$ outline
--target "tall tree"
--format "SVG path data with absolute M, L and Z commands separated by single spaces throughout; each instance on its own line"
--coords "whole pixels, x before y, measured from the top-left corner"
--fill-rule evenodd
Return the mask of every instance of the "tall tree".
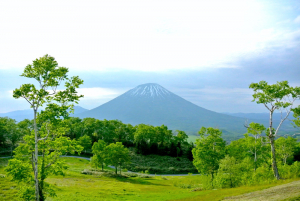
M 202 127 L 199 132 L 200 138 L 195 141 L 196 147 L 192 150 L 194 161 L 193 159 L 193 163 L 199 172 L 203 174 L 211 174 L 211 180 L 213 180 L 214 173 L 216 172 L 219 166 L 219 162 L 225 155 L 225 148 L 226 142 L 221 138 L 222 132 L 218 129 L 213 128 L 209 127 L 209 128 Z
M 269 128 L 266 134 L 269 139 L 271 146 L 272 167 L 273 169 L 274 175 L 276 179 L 280 179 L 280 174 L 279 176 L 276 160 L 276 155 L 275 138 L 283 122 L 286 120 L 293 108 L 295 101 L 300 98 L 300 87 L 293 87 L 289 86 L 288 81 L 277 82 L 276 84 L 270 85 L 265 81 L 261 81 L 258 83 L 251 83 L 249 87 L 254 90 L 253 99 L 256 103 L 264 105 L 269 111 L 270 116 L 269 119 Z M 277 128 L 274 128 L 273 123 L 273 113 L 277 110 L 281 111 L 282 117 Z
M 68 117 L 68 109 L 73 109 L 73 105 L 68 105 L 68 103 L 73 102 L 78 103 L 79 98 L 84 97 L 81 95 L 77 95 L 76 89 L 84 82 L 77 76 L 67 78 L 68 68 L 64 67 L 59 67 L 55 58 L 47 55 L 33 61 L 33 63 L 26 66 L 21 76 L 34 79 L 38 82 L 38 86 L 31 84 L 23 84 L 20 88 L 13 91 L 13 98 L 24 98 L 30 105 L 33 110 L 34 122 L 34 150 L 32 157 L 33 162 L 32 167 L 34 172 L 35 188 L 35 200 L 39 200 L 44 199 L 39 196 L 38 159 L 38 143 L 44 139 L 40 138 L 36 120 L 37 119 L 38 109 L 47 103 L 46 110 L 48 111 L 45 115 L 46 119 L 52 121 L 61 117 Z M 58 88 L 62 81 L 64 82 L 65 88 L 64 90 Z

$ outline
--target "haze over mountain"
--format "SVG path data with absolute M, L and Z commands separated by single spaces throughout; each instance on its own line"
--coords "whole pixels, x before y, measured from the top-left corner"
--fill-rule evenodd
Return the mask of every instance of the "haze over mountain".
M 0 117 L 8 117 L 14 119 L 18 122 L 23 120 L 26 119 L 33 119 L 33 111 L 32 109 L 28 109 L 26 110 L 19 110 L 6 113 L 0 113 Z M 69 115 L 72 116 L 73 116 L 83 112 L 88 111 L 88 110 L 79 106 L 74 106 L 74 114 Z
M 226 112 L 228 113 L 223 113 L 225 114 L 233 116 L 245 118 L 250 119 L 254 119 L 269 120 L 270 114 L 268 113 L 230 113 Z M 288 113 L 285 112 L 283 113 L 273 113 L 273 120 L 278 121 Z M 291 112 L 288 117 L 288 119 L 294 119 L 293 114 L 292 112 Z
M 81 118 L 92 117 L 100 120 L 105 119 L 109 120 L 116 119 L 120 120 L 125 123 L 129 123 L 135 125 L 143 123 L 158 126 L 163 124 L 169 126 L 167 127 L 175 131 L 176 129 L 185 131 L 190 134 L 195 134 L 202 126 L 209 127 L 217 127 L 223 130 L 224 135 L 228 134 L 241 135 L 246 132 L 244 125 L 246 119 L 225 114 L 214 112 L 198 106 L 188 101 L 169 91 L 160 85 L 152 83 L 140 85 L 132 89 L 110 101 L 100 106 L 88 111 L 75 115 Z M 259 120 L 262 123 L 267 124 L 267 121 Z M 252 122 L 251 118 L 248 122 Z

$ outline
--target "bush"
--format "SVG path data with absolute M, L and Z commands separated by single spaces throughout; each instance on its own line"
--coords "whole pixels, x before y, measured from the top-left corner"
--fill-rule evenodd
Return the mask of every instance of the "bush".
M 283 164 L 278 164 L 278 169 L 281 177 L 285 179 L 296 178 L 300 176 L 300 162 L 297 161 L 295 162 L 291 165 Z

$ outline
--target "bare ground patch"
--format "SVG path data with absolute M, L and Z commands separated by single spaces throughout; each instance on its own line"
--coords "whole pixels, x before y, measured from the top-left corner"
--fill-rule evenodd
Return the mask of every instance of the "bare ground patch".
M 262 190 L 236 196 L 228 197 L 223 200 L 230 201 L 266 201 L 273 200 L 271 201 L 288 200 L 294 200 L 291 198 L 295 198 L 300 196 L 300 179 L 299 181 L 295 181 L 290 183 L 277 186 Z

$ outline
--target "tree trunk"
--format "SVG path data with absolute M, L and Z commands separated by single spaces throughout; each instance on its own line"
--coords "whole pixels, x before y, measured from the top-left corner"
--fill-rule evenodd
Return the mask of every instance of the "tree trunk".
M 43 150 L 42 159 L 42 166 L 40 174 L 39 189 L 39 201 L 44 201 L 45 199 L 44 195 L 43 194 L 44 185 L 44 181 L 46 177 L 45 176 L 45 157 L 44 159 L 45 155 L 45 150 Z
M 11 147 L 11 159 L 13 156 L 13 144 Z
M 255 151 L 254 164 L 254 173 L 256 170 L 256 165 L 257 157 L 256 144 L 256 138 L 255 141 Z
M 270 139 L 271 145 L 271 151 L 272 163 L 272 167 L 274 174 L 275 177 L 278 181 L 280 178 L 277 167 L 276 158 L 275 145 L 275 141 L 273 135 Z
M 39 201 L 45 201 L 45 199 L 43 193 L 43 187 L 40 186 L 39 189 Z
M 102 172 L 103 170 L 103 162 L 102 164 Z
M 212 189 L 214 187 L 213 184 L 213 178 L 214 180 L 213 174 L 215 173 L 211 172 L 211 181 Z
M 117 166 L 115 166 L 115 173 L 117 176 Z
M 37 109 L 34 109 L 34 124 L 35 140 L 35 146 L 34 167 L 35 186 L 35 189 L 36 201 L 39 201 L 39 189 L 38 172 L 38 135 L 36 121 L 36 117 Z
M 278 181 L 280 178 L 277 167 L 276 159 L 275 142 L 275 137 L 276 133 L 273 133 L 273 119 L 272 121 L 273 115 L 272 117 L 273 113 L 273 112 L 275 109 L 273 105 L 270 111 L 270 115 L 269 130 L 268 138 L 270 139 L 271 149 L 272 168 L 273 170 L 274 176 Z

